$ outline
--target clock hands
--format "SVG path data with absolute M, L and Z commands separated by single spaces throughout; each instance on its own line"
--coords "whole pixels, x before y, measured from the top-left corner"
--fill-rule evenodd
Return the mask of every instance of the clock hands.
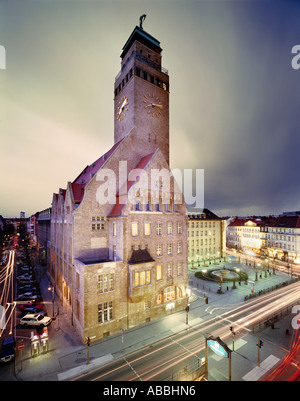
M 145 105 L 144 106 L 145 109 L 148 109 L 148 114 L 152 114 L 152 117 L 157 117 L 158 119 L 160 115 L 163 108 L 163 106 L 160 102 L 159 98 L 153 94 L 152 95 L 148 94 L 149 95 L 144 95 L 144 100 L 143 101 Z M 153 100 L 153 102 L 150 101 Z M 154 102 L 156 101 L 157 103 Z
M 152 107 L 152 108 L 156 108 L 163 109 L 163 105 L 159 104 L 151 103 L 150 104 L 145 106 L 145 108 Z
M 117 116 L 119 120 L 124 119 L 122 118 L 121 117 L 121 116 L 124 110 L 126 111 L 129 109 L 125 108 L 128 104 L 128 100 L 126 96 L 121 104 L 121 102 L 120 101 L 119 111 L 118 109 Z M 125 112 L 124 115 L 125 117 Z

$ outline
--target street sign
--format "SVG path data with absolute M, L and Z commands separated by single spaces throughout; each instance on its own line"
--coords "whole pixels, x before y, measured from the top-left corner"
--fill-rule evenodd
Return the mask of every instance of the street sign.
M 209 337 L 207 340 L 207 344 L 211 350 L 217 354 L 217 355 L 228 358 L 231 352 L 232 352 L 228 347 L 219 337 L 213 338 L 214 337 Z
M 24 348 L 24 343 L 19 343 L 17 347 L 18 347 L 18 350 L 20 350 Z

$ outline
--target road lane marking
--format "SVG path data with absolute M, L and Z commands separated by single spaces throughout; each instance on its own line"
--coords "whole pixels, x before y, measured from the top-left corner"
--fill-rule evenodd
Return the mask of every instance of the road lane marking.
M 139 379 L 141 382 L 142 380 L 142 379 L 138 374 L 136 371 L 127 360 L 125 356 L 123 358 L 128 365 L 136 375 Z

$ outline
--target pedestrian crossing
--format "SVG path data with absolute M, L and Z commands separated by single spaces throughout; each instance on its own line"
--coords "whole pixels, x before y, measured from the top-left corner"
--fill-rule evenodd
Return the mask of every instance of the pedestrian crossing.
M 271 355 L 263 361 L 260 365 L 261 366 L 257 366 L 254 368 L 244 376 L 241 378 L 245 381 L 257 381 L 261 377 L 267 373 L 280 359 L 274 356 L 275 355 Z

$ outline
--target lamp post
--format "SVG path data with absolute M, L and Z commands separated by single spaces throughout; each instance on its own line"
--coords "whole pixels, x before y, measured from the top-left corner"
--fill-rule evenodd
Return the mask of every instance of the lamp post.
M 257 270 L 256 262 L 254 262 L 255 272 L 255 281 L 258 281 Z
M 234 341 L 236 332 L 235 334 L 233 326 L 229 326 L 231 327 L 229 328 L 232 333 L 233 337 L 232 351 L 234 351 Z
M 49 291 L 53 290 L 52 291 L 52 317 L 54 317 L 54 286 L 49 285 L 48 290 Z
M 186 323 L 188 326 L 188 316 L 190 304 L 189 306 L 189 297 L 191 293 L 191 289 L 190 291 L 189 287 L 186 291 L 187 299 L 186 314 Z

